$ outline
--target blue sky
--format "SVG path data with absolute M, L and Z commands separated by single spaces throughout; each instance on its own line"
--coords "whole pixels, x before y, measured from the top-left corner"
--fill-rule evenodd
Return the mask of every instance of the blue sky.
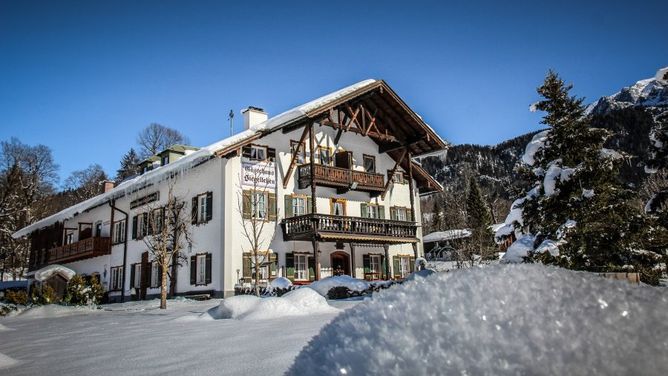
M 61 182 L 73 171 L 97 162 L 113 175 L 122 154 L 134 145 L 137 132 L 153 121 L 181 130 L 196 145 L 206 145 L 229 135 L 228 112 L 253 105 L 265 108 L 271 115 L 365 78 L 384 78 L 441 136 L 453 143 L 493 144 L 538 128 L 540 114 L 530 113 L 527 106 L 538 98 L 535 90 L 550 67 L 575 84 L 575 93 L 593 100 L 655 73 L 658 68 L 668 65 L 666 1 L 541 2 L 502 2 L 342 1 L 330 2 L 116 1 L 1 1 L 0 6 L 0 141 L 15 136 L 25 143 L 49 145 L 60 166 Z

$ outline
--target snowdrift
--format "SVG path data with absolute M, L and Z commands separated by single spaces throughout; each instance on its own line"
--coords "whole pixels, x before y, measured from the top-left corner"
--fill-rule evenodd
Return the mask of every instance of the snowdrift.
M 287 316 L 295 316 L 337 312 L 338 310 L 327 303 L 326 299 L 313 290 L 308 288 L 301 288 L 290 292 L 280 297 L 261 298 L 250 295 L 242 295 L 229 298 L 223 300 L 216 311 L 212 313 L 212 316 L 217 319 L 263 320 Z
M 404 375 L 464 374 L 481 375 L 539 374 L 562 375 L 627 374 L 668 375 L 668 321 L 664 320 L 668 307 L 668 295 L 661 289 L 633 286 L 624 282 L 608 280 L 591 274 L 532 264 L 518 265 L 498 265 L 481 269 L 470 269 L 438 274 L 411 282 L 377 295 L 372 301 L 346 311 L 333 320 L 304 348 L 289 371 L 289 375 L 315 374 L 324 375 Z
M 314 290 L 325 298 L 328 292 L 335 287 L 347 287 L 350 291 L 361 292 L 367 290 L 370 286 L 368 282 L 345 275 L 335 276 L 325 278 L 314 282 L 307 286 L 309 288 Z

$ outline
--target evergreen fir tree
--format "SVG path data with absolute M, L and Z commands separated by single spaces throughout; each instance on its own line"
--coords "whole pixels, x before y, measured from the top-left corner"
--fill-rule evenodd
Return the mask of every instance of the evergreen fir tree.
M 467 225 L 472 232 L 471 241 L 471 245 L 474 252 L 484 258 L 487 258 L 491 245 L 492 235 L 490 228 L 491 222 L 491 215 L 487 204 L 483 198 L 478 184 L 475 178 L 471 177 L 469 180 L 469 187 L 466 201 L 467 221 Z
M 120 182 L 130 177 L 137 175 L 139 171 L 138 165 L 140 162 L 139 158 L 133 147 L 122 157 L 120 164 L 122 166 L 117 170 L 116 181 Z
M 537 179 L 528 194 L 523 207 L 524 230 L 536 235 L 536 246 L 540 246 L 543 241 L 552 241 L 559 245 L 559 257 L 545 259 L 574 269 L 605 270 L 614 269 L 630 262 L 630 248 L 639 229 L 641 217 L 636 209 L 630 205 L 631 192 L 623 188 L 617 180 L 617 165 L 621 154 L 602 148 L 610 133 L 602 129 L 589 127 L 589 118 L 584 114 L 583 99 L 569 95 L 572 85 L 567 85 L 551 70 L 537 92 L 545 99 L 536 104 L 536 109 L 547 112 L 541 123 L 551 127 L 543 148 L 536 153 L 532 171 Z

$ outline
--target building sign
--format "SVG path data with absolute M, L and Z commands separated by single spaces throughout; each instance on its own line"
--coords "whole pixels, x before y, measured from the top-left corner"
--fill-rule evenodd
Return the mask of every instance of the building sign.
M 276 189 L 276 174 L 275 163 L 270 161 L 263 161 L 261 162 L 242 162 L 241 179 L 243 187 L 253 188 L 258 190 L 265 189 Z

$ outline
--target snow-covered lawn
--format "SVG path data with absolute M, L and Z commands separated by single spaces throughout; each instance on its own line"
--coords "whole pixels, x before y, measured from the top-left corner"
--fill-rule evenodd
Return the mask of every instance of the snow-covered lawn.
M 0 374 L 25 375 L 107 374 L 140 375 L 192 374 L 205 375 L 278 375 L 286 371 L 303 346 L 343 309 L 352 306 L 356 302 L 331 302 L 338 308 L 326 313 L 242 321 L 231 319 L 214 320 L 209 314 L 219 305 L 220 299 L 200 302 L 185 300 L 169 301 L 167 311 L 160 311 L 156 301 L 106 305 L 97 310 L 56 306 L 48 306 L 29 310 L 18 316 L 0 318 Z

